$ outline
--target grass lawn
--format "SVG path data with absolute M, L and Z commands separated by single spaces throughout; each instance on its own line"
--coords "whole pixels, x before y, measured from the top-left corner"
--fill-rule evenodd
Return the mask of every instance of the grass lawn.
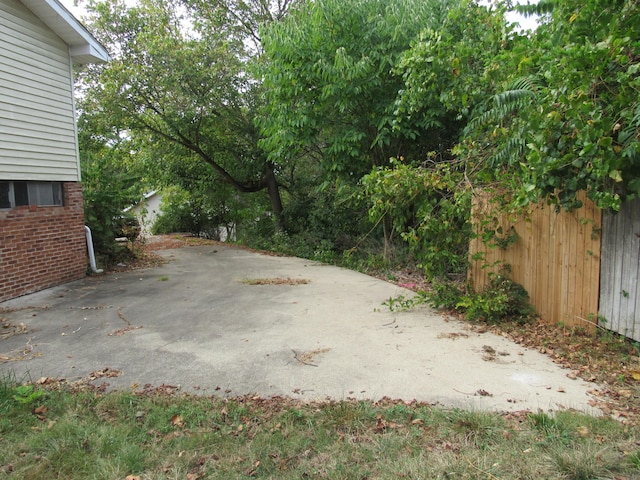
M 601 478 L 624 479 L 640 478 L 640 431 L 612 419 L 565 412 L 551 416 L 541 412 L 503 415 L 441 408 L 432 405 L 388 400 L 376 403 L 352 401 L 303 404 L 290 399 L 250 397 L 230 399 L 181 395 L 171 388 L 150 389 L 146 391 L 102 393 L 85 385 L 70 385 L 62 381 L 25 385 L 5 377 L 0 383 L 0 478 L 39 479 L 223 479 L 248 478 L 297 479 L 591 479 Z

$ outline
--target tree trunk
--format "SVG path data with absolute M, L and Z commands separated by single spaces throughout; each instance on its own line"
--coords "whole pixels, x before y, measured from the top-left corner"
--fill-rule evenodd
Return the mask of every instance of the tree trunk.
M 283 208 L 282 200 L 280 194 L 279 187 L 275 173 L 273 164 L 268 164 L 265 180 L 268 194 L 271 201 L 272 210 L 275 218 L 275 228 L 276 232 L 280 232 L 284 230 L 284 223 L 282 214 Z

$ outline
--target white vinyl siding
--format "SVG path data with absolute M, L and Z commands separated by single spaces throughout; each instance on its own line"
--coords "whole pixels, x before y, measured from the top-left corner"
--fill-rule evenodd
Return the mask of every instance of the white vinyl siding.
M 80 181 L 73 97 L 73 86 L 71 62 L 68 45 L 36 17 L 19 0 L 0 0 L 0 180 L 25 180 Z

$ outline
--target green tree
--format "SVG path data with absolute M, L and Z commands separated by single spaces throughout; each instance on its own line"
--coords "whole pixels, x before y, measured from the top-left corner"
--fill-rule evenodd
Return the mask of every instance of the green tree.
M 214 172 L 210 169 L 204 169 L 198 156 L 173 158 L 165 155 L 160 158 L 153 158 L 146 162 L 145 168 L 156 183 L 154 185 L 162 191 L 162 215 L 152 227 L 152 234 L 163 234 L 177 232 L 189 232 L 199 236 L 217 239 L 221 228 L 229 232 L 244 228 L 250 228 L 257 216 L 269 209 L 266 199 L 263 195 L 241 195 L 231 186 L 223 182 L 216 181 Z M 156 155 L 147 151 L 144 156 Z
M 184 4 L 192 11 L 195 22 L 200 25 L 199 31 L 208 31 L 213 30 L 219 32 L 223 28 L 225 38 L 234 38 L 251 46 L 250 53 L 257 55 L 262 54 L 262 41 L 260 33 L 260 29 L 269 24 L 283 19 L 294 6 L 304 0 L 183 0 Z
M 566 208 L 580 207 L 575 194 L 582 189 L 601 207 L 617 210 L 623 200 L 640 194 L 640 26 L 640 6 L 637 1 L 571 0 L 546 1 L 534 9 L 527 7 L 526 11 L 550 11 L 531 38 L 526 48 L 501 61 L 501 70 L 506 82 L 478 114 L 468 130 L 468 136 L 459 151 L 465 159 L 482 159 L 484 173 L 501 182 L 503 189 L 509 190 L 517 206 L 542 198 Z
M 470 180 L 476 173 L 473 158 L 462 161 L 454 156 L 452 150 L 460 140 L 463 130 L 478 107 L 493 90 L 500 76 L 495 58 L 507 56 L 522 39 L 513 33 L 505 23 L 504 9 L 491 9 L 466 0 L 459 7 L 452 7 L 439 25 L 426 27 L 401 56 L 393 72 L 403 79 L 404 84 L 395 102 L 393 129 L 413 131 L 416 136 L 424 135 L 431 139 L 432 150 L 418 160 L 408 163 L 399 159 L 387 166 L 377 168 L 364 178 L 365 191 L 371 207 L 369 212 L 372 222 L 388 217 L 393 231 L 404 240 L 429 277 L 463 274 L 467 263 L 468 244 L 471 231 L 469 222 L 471 190 Z
M 267 191 L 277 223 L 281 220 L 282 204 L 276 170 L 257 145 L 259 134 L 254 124 L 254 113 L 257 107 L 255 84 L 247 73 L 245 61 L 246 51 L 242 41 L 224 37 L 224 29 L 216 30 L 209 23 L 207 31 L 197 31 L 204 24 L 192 21 L 176 0 L 140 0 L 135 7 L 127 7 L 123 0 L 109 1 L 92 1 L 88 3 L 90 27 L 113 54 L 113 60 L 108 64 L 89 68 L 82 75 L 85 91 L 79 108 L 88 115 L 101 116 L 126 135 L 148 145 L 161 155 L 168 155 L 174 158 L 196 156 L 212 169 L 217 179 L 244 193 Z
M 320 0 L 297 4 L 282 21 L 267 25 L 262 32 L 264 59 L 261 64 L 266 100 L 265 112 L 259 123 L 265 138 L 260 142 L 272 161 L 282 167 L 305 163 L 317 163 L 320 168 L 318 182 L 326 194 L 336 199 L 343 197 L 343 193 L 359 184 L 360 180 L 374 168 L 389 165 L 390 157 L 402 158 L 411 163 L 421 163 L 431 151 L 446 153 L 459 127 L 455 118 L 443 118 L 441 129 L 413 117 L 397 123 L 398 98 L 405 86 L 403 75 L 397 68 L 405 52 L 423 29 L 441 25 L 452 7 L 460 3 L 437 0 L 355 0 L 346 2 L 337 0 Z M 389 216 L 384 216 L 378 223 L 384 240 L 385 257 L 390 256 L 393 233 Z M 322 200 L 319 193 L 313 205 L 329 204 L 333 215 L 349 204 L 353 207 L 352 216 L 361 215 L 356 201 L 338 203 Z M 318 216 L 310 212 L 306 218 L 308 222 L 318 224 Z M 308 171 L 309 166 L 298 169 Z
M 140 196 L 145 185 L 141 181 L 143 173 L 137 169 L 131 155 L 132 145 L 128 140 L 115 137 L 90 120 L 87 116 L 81 115 L 78 124 L 78 132 L 83 190 L 85 221 L 91 227 L 95 250 L 109 263 L 116 261 L 127 251 L 117 245 L 115 240 L 119 235 L 121 225 L 119 221 L 123 215 L 123 209 L 135 203 Z
M 301 157 L 310 157 L 320 161 L 330 180 L 339 177 L 355 183 L 373 167 L 387 164 L 391 156 L 419 157 L 428 151 L 429 139 L 421 125 L 394 125 L 395 101 L 403 85 L 402 77 L 394 72 L 397 62 L 421 29 L 441 23 L 452 3 L 439 0 L 318 0 L 299 4 L 282 21 L 269 24 L 262 33 L 265 58 L 262 69 L 267 106 L 260 123 L 264 138 L 261 143 L 274 163 L 283 164 Z
M 447 153 L 447 157 L 452 158 L 449 150 L 459 141 L 463 129 L 480 104 L 496 89 L 496 85 L 502 85 L 498 58 L 510 55 L 516 45 L 523 43 L 524 38 L 515 34 L 505 21 L 505 9 L 479 5 L 476 1 L 466 0 L 456 7 L 452 6 L 443 21 L 436 25 L 424 28 L 412 43 L 411 48 L 406 50 L 395 68 L 395 73 L 402 77 L 404 83 L 395 105 L 394 127 L 399 130 L 416 124 L 446 147 L 437 153 Z

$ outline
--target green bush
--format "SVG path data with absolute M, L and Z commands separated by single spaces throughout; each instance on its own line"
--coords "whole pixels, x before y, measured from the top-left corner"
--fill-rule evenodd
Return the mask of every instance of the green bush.
M 444 308 L 450 310 L 455 310 L 463 297 L 464 293 L 458 284 L 450 281 L 443 281 L 437 280 L 432 283 L 432 291 L 427 293 L 427 299 L 430 306 L 434 308 Z
M 112 168 L 104 165 L 106 160 L 102 158 L 95 158 L 88 155 L 82 161 L 83 192 L 85 221 L 91 230 L 94 248 L 98 257 L 107 264 L 114 264 L 127 259 L 132 254 L 126 245 L 118 244 L 116 238 L 124 236 L 130 237 L 131 229 L 135 217 L 128 216 L 123 213 L 123 209 L 135 202 L 137 196 L 129 183 L 130 179 L 119 173 L 112 173 Z
M 524 287 L 508 278 L 503 272 L 499 274 L 490 274 L 489 284 L 479 293 L 474 293 L 463 295 L 456 305 L 457 309 L 465 312 L 465 317 L 469 320 L 481 320 L 493 323 L 505 320 L 527 321 L 534 317 L 535 311 L 528 301 L 528 294 Z
M 448 166 L 430 167 L 419 165 L 407 165 L 401 160 L 393 159 L 390 167 L 374 169 L 362 179 L 364 195 L 369 203 L 369 219 L 374 224 L 386 222 L 388 240 L 398 237 L 404 242 L 412 256 L 423 270 L 427 278 L 431 280 L 441 277 L 454 277 L 463 275 L 467 267 L 468 248 L 471 231 L 469 219 L 471 204 L 471 192 L 460 188 L 459 173 L 451 170 Z
M 130 228 L 136 224 L 131 217 L 123 213 L 124 209 L 139 201 L 146 186 L 142 180 L 142 173 L 134 168 L 131 159 L 132 146 L 128 140 L 117 138 L 107 139 L 108 134 L 101 128 L 108 128 L 100 124 L 95 124 L 91 118 L 83 114 L 78 121 L 78 134 L 83 193 L 84 213 L 86 225 L 90 227 L 95 251 L 101 265 L 118 263 L 131 257 L 132 253 L 128 246 L 117 243 L 116 238 L 124 236 L 131 238 L 135 231 Z
M 231 210 L 225 203 L 214 196 L 201 191 L 195 192 L 189 192 L 176 187 L 166 191 L 163 197 L 161 208 L 162 212 L 151 227 L 152 234 L 167 234 L 177 232 L 187 232 L 197 236 L 219 240 L 220 226 L 232 224 Z
M 530 320 L 535 316 L 535 312 L 529 301 L 528 293 L 521 285 L 508 278 L 508 269 L 504 268 L 500 273 L 491 273 L 489 283 L 481 292 L 477 293 L 469 291 L 465 292 L 458 283 L 450 281 L 433 281 L 431 291 L 425 293 L 425 298 L 431 307 L 455 310 L 464 313 L 466 320 L 477 321 L 497 322 L 505 320 L 512 320 L 523 322 Z

